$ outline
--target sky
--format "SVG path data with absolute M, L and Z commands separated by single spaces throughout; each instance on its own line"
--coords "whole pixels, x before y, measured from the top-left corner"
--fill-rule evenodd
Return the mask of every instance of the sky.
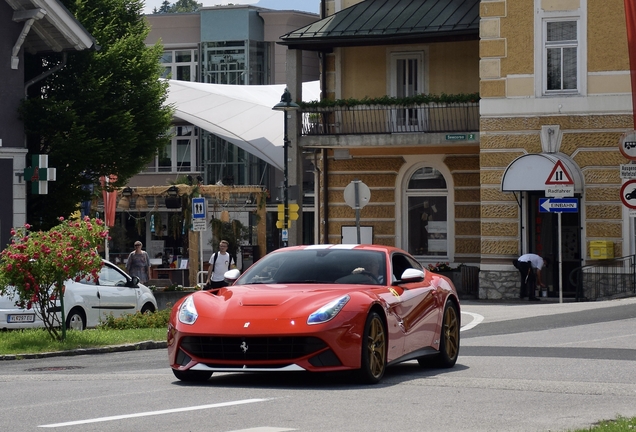
M 295 10 L 319 14 L 320 0 L 197 0 L 198 2 L 203 4 L 205 6 L 226 5 L 229 3 L 250 5 L 277 10 Z M 146 0 L 144 12 L 147 14 L 151 14 L 154 8 L 159 8 L 163 2 L 163 0 Z M 177 0 L 168 0 L 172 4 Z

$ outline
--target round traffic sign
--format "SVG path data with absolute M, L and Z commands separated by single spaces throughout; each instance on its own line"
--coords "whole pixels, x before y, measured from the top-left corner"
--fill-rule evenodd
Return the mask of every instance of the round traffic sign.
M 632 179 L 634 180 L 629 180 L 622 185 L 620 192 L 621 199 L 624 205 L 630 209 L 636 210 L 636 179 Z
M 362 208 L 369 202 L 371 193 L 369 187 L 364 183 L 358 180 L 355 180 L 345 187 L 344 194 L 344 198 L 347 205 L 354 209 Z M 356 202 L 356 185 L 358 190 L 358 202 Z
M 620 139 L 619 148 L 622 154 L 628 159 L 632 160 L 636 160 L 636 131 L 631 131 L 623 134 Z

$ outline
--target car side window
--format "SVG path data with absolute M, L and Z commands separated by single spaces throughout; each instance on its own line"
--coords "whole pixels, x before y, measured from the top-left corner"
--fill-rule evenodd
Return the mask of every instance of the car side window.
M 414 268 L 422 271 L 421 265 L 415 260 L 408 256 L 399 253 L 395 253 L 392 257 L 393 276 L 394 276 L 396 280 L 400 280 L 404 271 L 410 268 Z
M 99 285 L 104 286 L 126 286 L 128 280 L 127 279 L 124 274 L 113 268 L 105 264 L 99 272 Z

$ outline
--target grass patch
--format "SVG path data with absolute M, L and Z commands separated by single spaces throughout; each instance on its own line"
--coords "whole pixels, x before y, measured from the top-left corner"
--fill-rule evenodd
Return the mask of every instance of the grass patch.
M 596 425 L 588 429 L 579 429 L 573 432 L 591 432 L 589 431 L 598 432 L 632 432 L 636 431 L 636 417 L 631 418 L 619 417 L 614 420 L 605 420 L 600 422 Z
M 64 351 L 82 348 L 92 348 L 133 343 L 151 340 L 156 341 L 165 341 L 170 309 L 148 314 L 137 313 L 119 318 L 109 317 L 98 328 L 81 331 L 67 331 L 66 339 L 62 342 L 54 341 L 44 329 L 29 329 L 0 332 L 0 355 L 34 354 L 48 352 Z

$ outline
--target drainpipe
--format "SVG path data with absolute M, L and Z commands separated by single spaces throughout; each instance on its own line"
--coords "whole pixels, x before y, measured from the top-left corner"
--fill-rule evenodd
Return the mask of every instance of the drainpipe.
M 324 214 L 323 227 L 323 236 L 324 234 L 323 244 L 329 244 L 328 225 L 329 225 L 328 220 L 328 163 L 327 150 L 322 148 L 323 166 L 322 176 L 323 178 L 323 191 L 322 198 L 323 202 L 322 209 Z

